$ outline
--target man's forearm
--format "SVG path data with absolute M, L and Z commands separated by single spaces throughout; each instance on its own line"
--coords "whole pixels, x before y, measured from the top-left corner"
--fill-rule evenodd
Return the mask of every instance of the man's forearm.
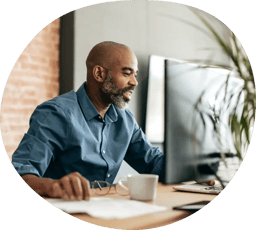
M 50 190 L 52 187 L 53 182 L 54 184 L 54 180 L 49 178 L 41 178 L 35 175 L 31 174 L 25 174 L 23 175 L 22 176 L 23 180 L 36 192 L 40 195 L 43 196 L 48 196 L 50 192 Z

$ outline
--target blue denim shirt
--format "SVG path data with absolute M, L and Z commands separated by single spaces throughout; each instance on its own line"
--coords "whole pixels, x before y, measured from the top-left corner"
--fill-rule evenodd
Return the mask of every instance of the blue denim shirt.
M 73 172 L 78 172 L 90 181 L 97 180 L 104 180 L 112 183 L 124 159 L 131 166 L 140 173 L 149 173 L 160 174 L 163 162 L 163 154 L 157 147 L 153 147 L 147 140 L 143 132 L 134 119 L 132 113 L 128 110 L 119 110 L 112 104 L 102 120 L 102 118 L 88 97 L 85 90 L 85 84 L 83 84 L 77 92 L 72 91 L 68 93 L 55 98 L 38 106 L 32 115 L 30 121 L 30 128 L 23 138 L 12 158 L 12 163 L 20 175 L 27 174 L 34 174 L 40 177 L 46 177 L 56 179 Z

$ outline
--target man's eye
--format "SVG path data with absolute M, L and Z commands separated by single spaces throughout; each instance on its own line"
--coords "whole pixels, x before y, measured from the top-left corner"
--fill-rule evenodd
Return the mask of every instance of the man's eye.
M 123 74 L 127 76 L 127 77 L 131 76 L 132 73 L 125 73 Z M 138 75 L 136 74 L 134 74 L 134 76 L 136 79 Z

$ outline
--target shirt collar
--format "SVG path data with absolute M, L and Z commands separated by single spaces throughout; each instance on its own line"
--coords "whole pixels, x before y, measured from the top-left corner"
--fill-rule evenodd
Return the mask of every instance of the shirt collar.
M 108 110 L 106 114 L 105 115 L 105 121 L 108 122 L 116 122 L 118 118 L 118 115 L 115 107 L 112 103 Z
M 97 116 L 99 116 L 99 114 L 97 110 L 89 98 L 86 92 L 86 83 L 85 81 L 76 92 L 79 104 L 86 119 L 87 120 L 89 120 Z M 117 121 L 118 117 L 118 115 L 115 106 L 112 104 L 109 108 L 106 114 L 105 113 L 105 118 L 106 122 L 113 122 Z

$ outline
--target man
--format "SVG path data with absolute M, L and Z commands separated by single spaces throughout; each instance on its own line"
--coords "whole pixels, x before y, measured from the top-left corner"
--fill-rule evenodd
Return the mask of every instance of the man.
M 81 86 L 77 92 L 70 92 L 39 105 L 34 112 L 30 120 L 30 128 L 23 138 L 18 148 L 13 155 L 12 162 L 18 172 L 31 188 L 41 195 L 52 197 L 58 197 L 68 200 L 89 200 L 89 181 L 104 180 L 112 183 L 124 158 L 138 173 L 149 173 L 160 174 L 163 161 L 163 153 L 157 148 L 148 143 L 144 134 L 135 121 L 130 111 L 126 109 L 128 103 L 135 88 L 138 84 L 136 77 L 138 70 L 138 62 L 136 56 L 127 46 L 112 42 L 103 42 L 96 45 L 90 52 L 86 61 L 87 69 L 87 82 Z

